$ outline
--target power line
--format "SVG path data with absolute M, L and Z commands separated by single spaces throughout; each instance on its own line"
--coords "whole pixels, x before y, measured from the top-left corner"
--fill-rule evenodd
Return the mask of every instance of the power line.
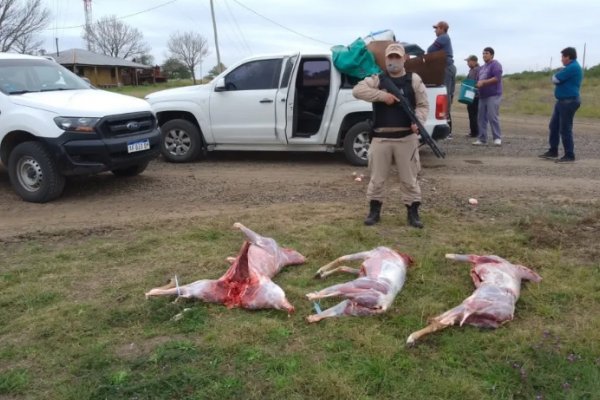
M 227 1 L 225 1 L 225 4 L 227 8 L 227 10 L 232 18 L 238 33 L 240 36 L 242 40 L 242 44 L 246 46 L 246 50 L 248 50 L 250 54 L 252 51 L 241 29 L 240 28 L 238 23 Z
M 139 15 L 162 7 L 173 3 L 179 1 L 177 0 L 171 0 L 166 2 L 150 8 L 134 13 L 118 17 L 116 18 L 119 19 L 124 19 Z M 85 26 L 85 24 L 81 24 L 81 25 L 72 26 L 60 27 L 55 27 L 54 30 L 62 29 L 60 30 L 69 29 L 81 28 Z M 49 29 L 44 29 L 47 30 Z
M 333 44 L 325 42 L 320 40 L 303 34 L 285 26 L 265 16 L 264 16 L 253 10 L 241 3 L 237 0 L 232 0 L 236 3 L 242 7 L 262 18 L 284 29 L 302 37 L 321 43 L 326 45 L 333 46 Z

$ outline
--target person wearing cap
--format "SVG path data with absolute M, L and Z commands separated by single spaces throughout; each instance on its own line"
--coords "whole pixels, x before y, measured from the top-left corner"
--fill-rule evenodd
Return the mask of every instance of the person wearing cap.
M 431 53 L 439 51 L 444 51 L 446 55 L 446 68 L 445 72 L 444 83 L 447 89 L 448 101 L 448 123 L 451 130 L 452 126 L 452 123 L 450 111 L 452 102 L 454 97 L 455 87 L 455 79 L 457 71 L 453 58 L 453 50 L 451 40 L 448 34 L 449 26 L 446 21 L 441 21 L 432 26 L 435 30 L 436 38 L 432 45 L 428 46 L 427 53 Z
M 367 190 L 367 199 L 369 203 L 369 214 L 364 221 L 365 225 L 372 225 L 380 221 L 380 214 L 384 198 L 385 182 L 394 163 L 399 176 L 401 201 L 406 205 L 408 225 L 418 228 L 424 227 L 417 212 L 421 202 L 421 191 L 418 181 L 420 167 L 418 129 L 401 106 L 397 97 L 381 88 L 380 82 L 384 73 L 403 92 L 420 122 L 425 123 L 429 110 L 425 86 L 420 76 L 414 73 L 407 73 L 404 67 L 405 59 L 405 48 L 397 43 L 392 43 L 385 50 L 385 70 L 382 74 L 369 76 L 358 83 L 353 90 L 354 97 L 373 103 L 373 121 L 372 140 L 368 153 L 368 164 L 370 172 L 370 180 Z
M 556 101 L 554 109 L 549 126 L 549 150 L 538 157 L 549 159 L 555 159 L 558 163 L 575 162 L 573 135 L 573 120 L 576 112 L 581 105 L 580 92 L 583 76 L 583 71 L 577 60 L 576 48 L 568 47 L 561 51 L 561 61 L 564 67 L 551 77 L 555 87 L 554 94 Z M 558 148 L 561 138 L 564 150 L 564 156 L 558 160 Z
M 468 136 L 473 138 L 478 137 L 478 112 L 479 96 L 477 91 L 472 103 L 467 104 L 467 109 L 468 113 L 469 121 L 470 132 Z M 478 61 L 478 57 L 474 55 L 471 55 L 465 59 L 469 68 L 469 71 L 467 75 L 467 79 L 473 80 L 477 82 L 480 67 Z
M 471 144 L 478 146 L 487 144 L 487 126 L 489 122 L 492 133 L 494 146 L 501 146 L 501 141 L 502 135 L 499 120 L 499 112 L 503 89 L 502 84 L 502 66 L 498 61 L 494 59 L 494 49 L 490 47 L 485 47 L 482 52 L 484 63 L 480 68 L 478 75 L 477 87 L 479 92 L 478 121 L 478 139 Z

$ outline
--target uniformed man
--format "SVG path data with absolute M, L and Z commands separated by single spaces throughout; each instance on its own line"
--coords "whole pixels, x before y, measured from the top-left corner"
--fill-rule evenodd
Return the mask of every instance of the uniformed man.
M 368 162 L 371 176 L 367 191 L 367 199 L 369 203 L 369 213 L 364 222 L 367 225 L 372 225 L 380 221 L 380 214 L 384 197 L 384 184 L 394 163 L 398 172 L 400 184 L 401 199 L 406 206 L 408 224 L 417 228 L 423 228 L 418 212 L 421 201 L 421 192 L 417 177 L 420 167 L 418 128 L 399 104 L 399 99 L 391 93 L 381 89 L 380 82 L 381 75 L 373 75 L 359 82 L 353 89 L 353 95 L 357 98 L 373 103 L 373 124 L 372 141 L 369 149 Z M 406 73 L 404 66 L 405 60 L 405 51 L 402 45 L 393 42 L 385 50 L 386 71 L 384 72 L 404 94 L 420 122 L 425 123 L 429 108 L 425 87 L 420 76 L 414 73 Z

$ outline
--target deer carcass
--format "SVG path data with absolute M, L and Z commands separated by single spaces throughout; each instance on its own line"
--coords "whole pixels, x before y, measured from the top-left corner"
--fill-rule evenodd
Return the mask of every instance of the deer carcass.
M 398 253 L 388 247 L 378 247 L 372 250 L 343 256 L 317 270 L 316 277 L 323 278 L 335 272 L 344 272 L 358 275 L 357 279 L 346 283 L 335 285 L 317 292 L 306 294 L 307 298 L 312 301 L 329 297 L 342 297 L 346 299 L 337 305 L 311 316 L 307 317 L 307 321 L 311 323 L 320 321 L 325 318 L 347 315 L 360 316 L 384 313 L 392 303 L 395 297 L 404 285 L 407 267 L 412 263 L 412 259 L 407 255 Z M 364 260 L 359 269 L 351 268 L 347 266 L 337 266 L 343 263 L 358 260 Z
M 186 298 L 195 298 L 206 302 L 219 303 L 225 304 L 228 308 L 238 307 L 250 309 L 257 309 L 272 308 L 286 310 L 289 314 L 294 312 L 294 308 L 288 301 L 283 290 L 270 279 L 285 266 L 304 263 L 305 258 L 295 250 L 279 247 L 274 239 L 261 236 L 237 222 L 233 225 L 242 231 L 246 237 L 237 258 L 230 257 L 226 258 L 231 264 L 228 270 L 221 278 L 214 280 L 201 280 L 180 287 L 173 282 L 166 286 L 153 289 L 146 293 L 146 297 L 159 296 L 176 296 Z
M 522 265 L 514 264 L 497 256 L 489 255 L 490 256 L 446 254 L 446 258 L 458 261 L 469 262 L 473 264 L 470 274 L 476 288 L 474 292 L 458 306 L 442 314 L 431 319 L 428 326 L 410 335 L 407 340 L 407 344 L 412 344 L 423 336 L 455 324 L 467 324 L 484 328 L 496 328 L 513 319 L 515 306 L 520 294 L 521 280 L 528 280 L 539 283 L 542 279 L 537 273 Z

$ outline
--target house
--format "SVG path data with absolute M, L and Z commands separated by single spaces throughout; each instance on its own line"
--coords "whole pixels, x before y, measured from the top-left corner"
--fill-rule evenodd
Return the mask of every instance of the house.
M 82 49 L 70 49 L 61 52 L 47 55 L 53 57 L 57 62 L 78 75 L 89 79 L 94 86 L 105 88 L 127 85 L 137 85 L 141 83 L 138 78 L 140 72 L 147 70 L 153 70 L 154 67 L 122 59 L 96 53 Z

